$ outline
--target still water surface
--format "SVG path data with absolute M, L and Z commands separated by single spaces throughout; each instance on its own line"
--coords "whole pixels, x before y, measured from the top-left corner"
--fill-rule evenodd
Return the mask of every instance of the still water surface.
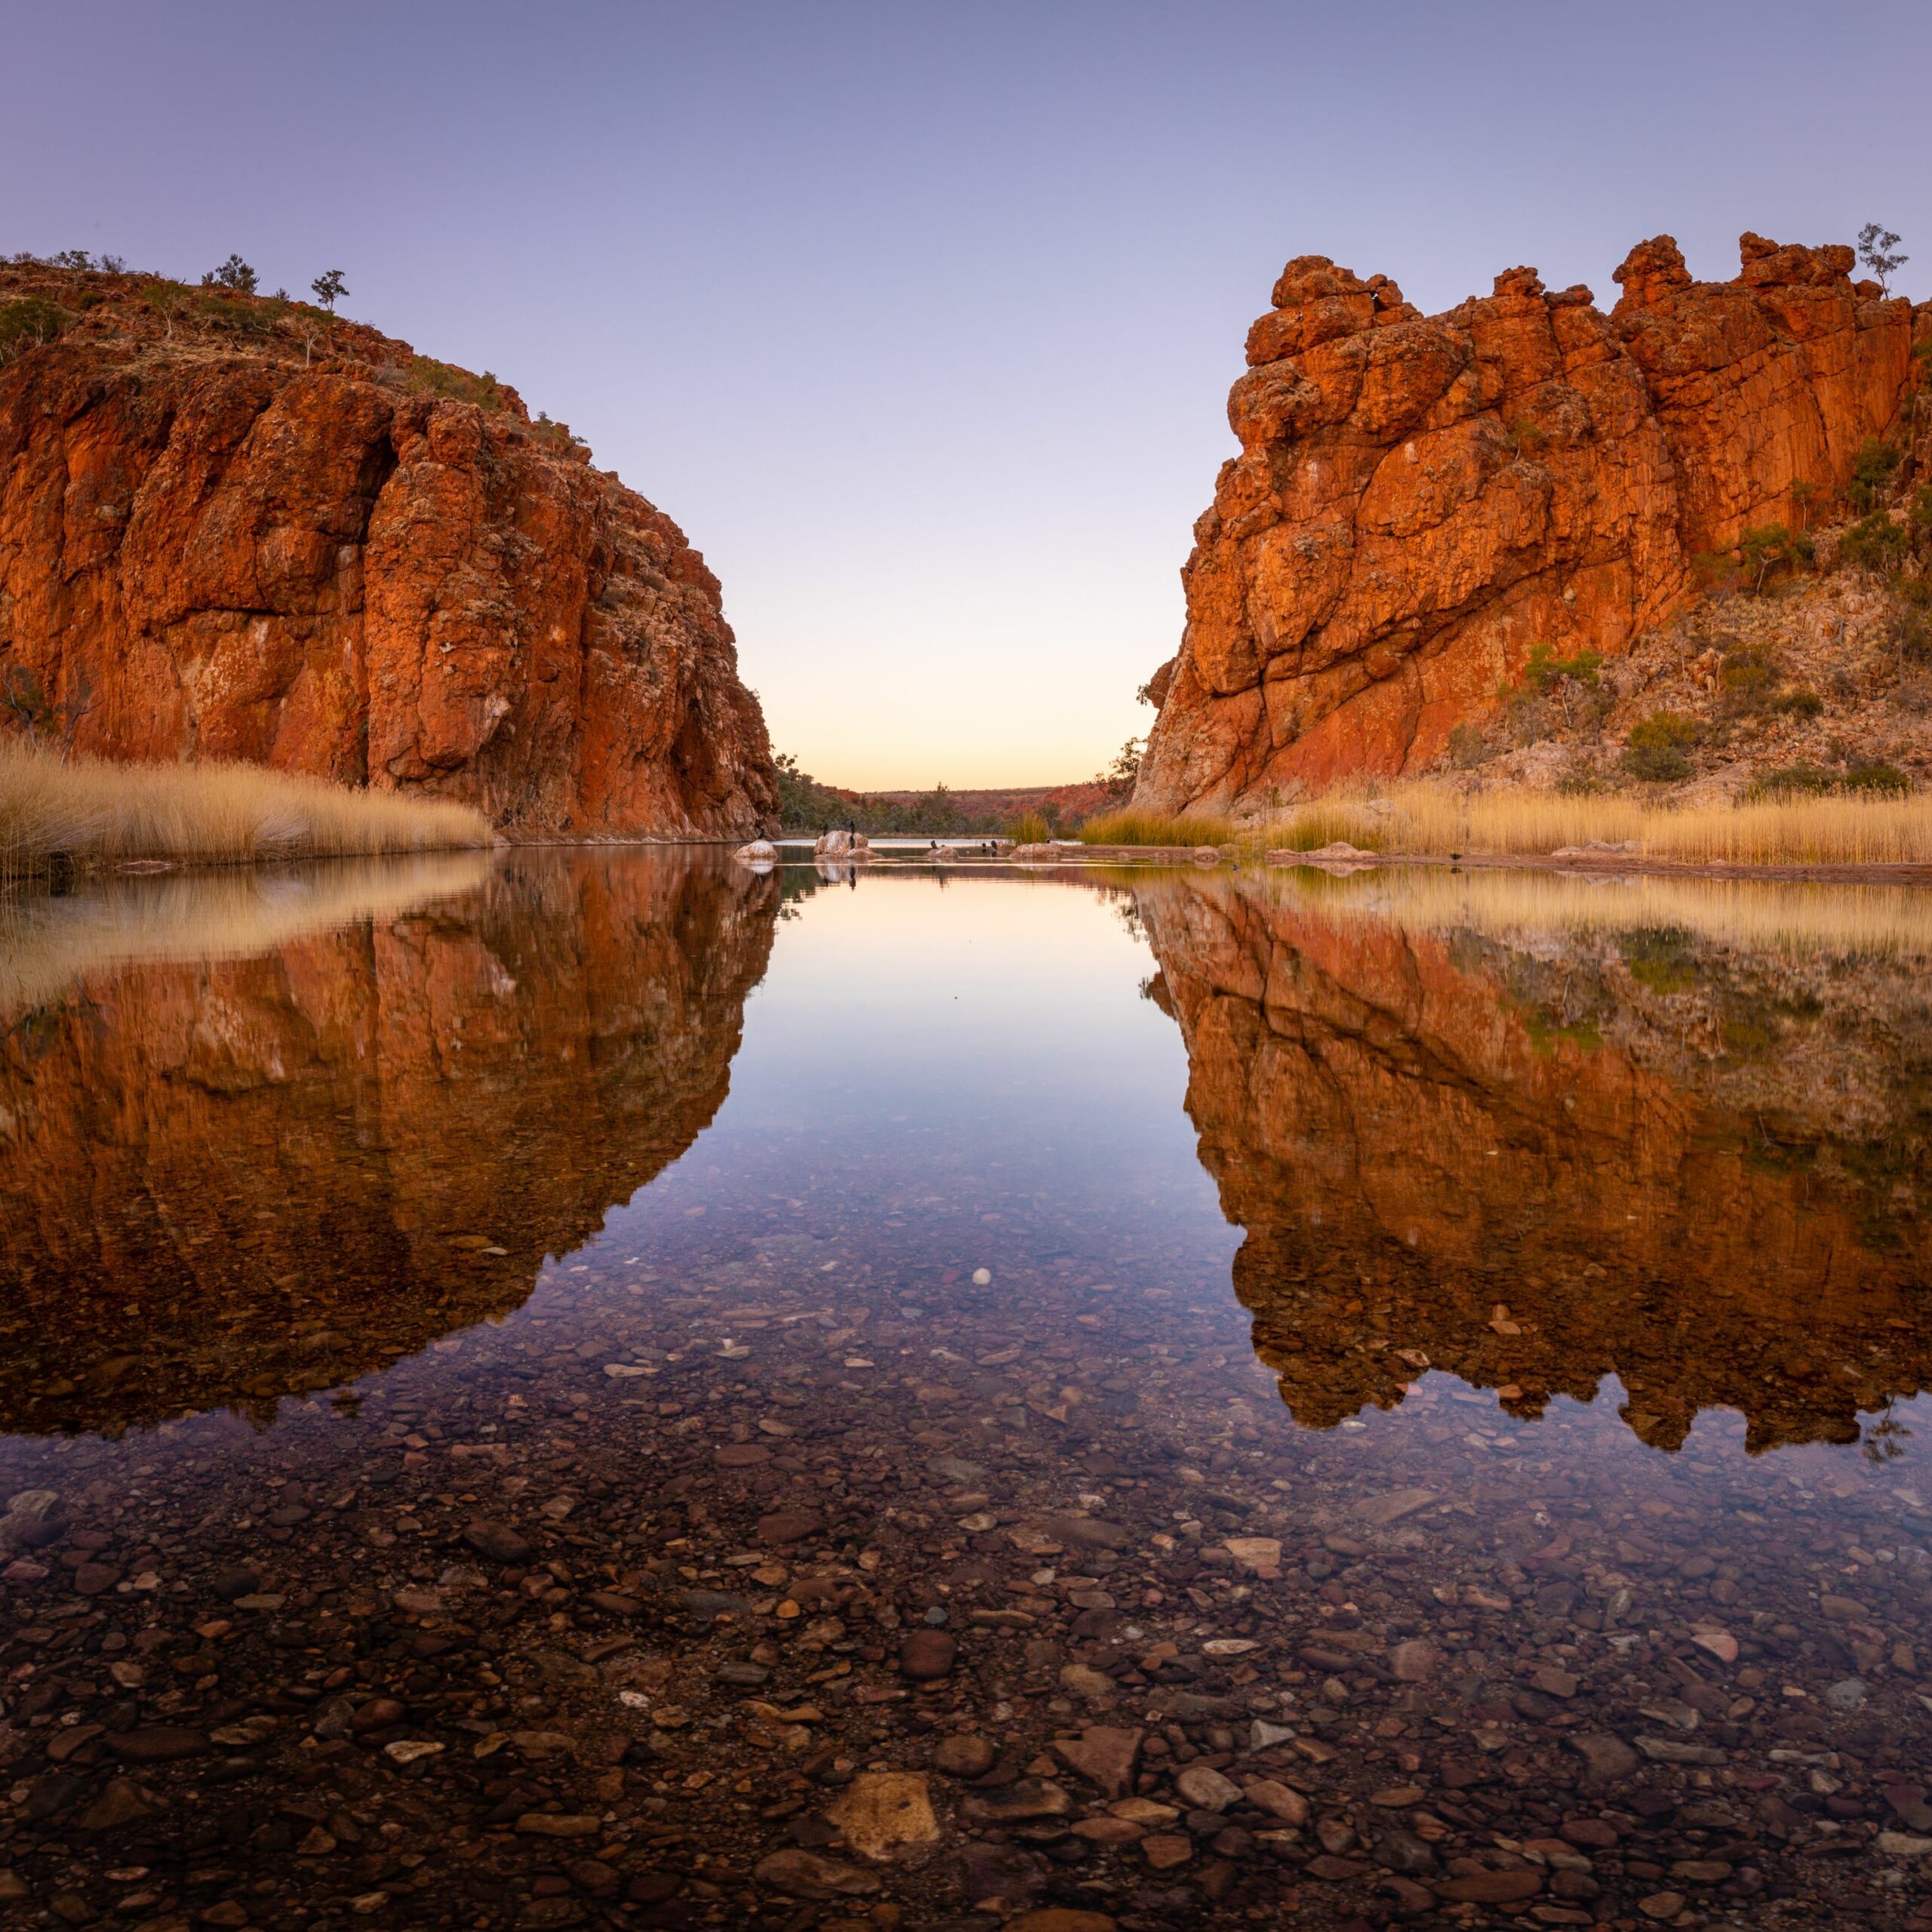
M 324 869 L 266 881 L 159 880 L 9 909 L 0 939 L 0 1900 L 48 1923 L 571 1924 L 986 1926 L 1055 1909 L 1130 1927 L 1211 1924 L 1926 1924 L 1932 1518 L 1918 1397 L 1932 1352 L 1926 1106 L 1932 1087 L 1932 911 L 1907 894 L 1374 874 L 881 870 L 853 881 L 662 850 Z

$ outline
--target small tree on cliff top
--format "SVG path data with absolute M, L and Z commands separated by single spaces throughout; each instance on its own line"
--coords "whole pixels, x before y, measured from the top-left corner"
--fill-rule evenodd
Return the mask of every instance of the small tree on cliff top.
M 1881 292 L 1888 293 L 1889 277 L 1910 259 L 1906 254 L 1894 253 L 1902 238 L 1900 235 L 1875 222 L 1866 224 L 1859 234 L 1857 245 L 1858 256 L 1881 285 Z
M 225 262 L 217 268 L 207 272 L 202 278 L 204 286 L 220 286 L 252 295 L 257 291 L 258 278 L 256 270 L 237 254 L 232 252 Z
M 339 269 L 331 269 L 311 282 L 312 289 L 319 305 L 332 313 L 337 301 L 349 294 L 343 272 Z

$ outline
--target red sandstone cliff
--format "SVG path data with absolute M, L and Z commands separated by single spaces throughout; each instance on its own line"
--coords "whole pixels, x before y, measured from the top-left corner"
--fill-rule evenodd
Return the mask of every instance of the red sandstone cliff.
M 1159 704 L 1135 803 L 1156 811 L 1266 804 L 1271 790 L 1360 771 L 1395 774 L 1434 762 L 1457 724 L 1486 711 L 1537 644 L 1614 655 L 1688 594 L 1695 556 L 1730 546 L 1751 524 L 1793 521 L 1792 485 L 1840 490 L 1866 438 L 1909 429 L 1915 311 L 1850 277 L 1850 248 L 1783 247 L 1747 233 L 1740 277 L 1727 284 L 1694 283 L 1669 236 L 1640 245 L 1616 274 L 1623 295 L 1607 316 L 1583 287 L 1552 294 L 1527 268 L 1499 275 L 1492 294 L 1426 318 L 1382 275 L 1364 280 L 1319 257 L 1291 261 L 1247 340 L 1248 370 L 1230 392 L 1228 416 L 1243 452 L 1224 466 L 1183 572 L 1188 618 L 1180 655 L 1155 680 Z M 1932 334 L 1932 304 L 1916 325 Z
M 37 302 L 56 337 L 0 367 L 0 672 L 74 716 L 81 749 L 128 760 L 228 758 L 474 803 L 513 832 L 743 834 L 776 812 L 776 781 L 758 704 L 740 681 L 717 582 L 671 520 L 590 461 L 561 426 L 532 422 L 513 390 L 414 355 L 407 345 L 301 305 L 122 275 L 0 265 L 0 303 Z

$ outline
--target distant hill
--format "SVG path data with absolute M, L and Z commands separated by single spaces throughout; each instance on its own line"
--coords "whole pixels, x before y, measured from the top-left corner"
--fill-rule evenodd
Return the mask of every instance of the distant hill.
M 1121 802 L 1119 791 L 1095 779 L 1048 786 L 949 790 L 947 794 L 959 810 L 972 816 L 1004 821 L 1030 811 L 1050 815 L 1057 813 L 1063 823 L 1072 826 Z M 931 794 L 888 792 L 873 795 L 877 798 L 910 805 Z

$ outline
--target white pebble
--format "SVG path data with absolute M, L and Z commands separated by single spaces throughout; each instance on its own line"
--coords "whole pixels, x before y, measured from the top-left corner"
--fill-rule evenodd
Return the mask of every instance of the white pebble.
M 989 1284 L 992 1278 L 990 1269 L 982 1267 L 974 1270 L 972 1279 L 975 1284 L 983 1286 Z

